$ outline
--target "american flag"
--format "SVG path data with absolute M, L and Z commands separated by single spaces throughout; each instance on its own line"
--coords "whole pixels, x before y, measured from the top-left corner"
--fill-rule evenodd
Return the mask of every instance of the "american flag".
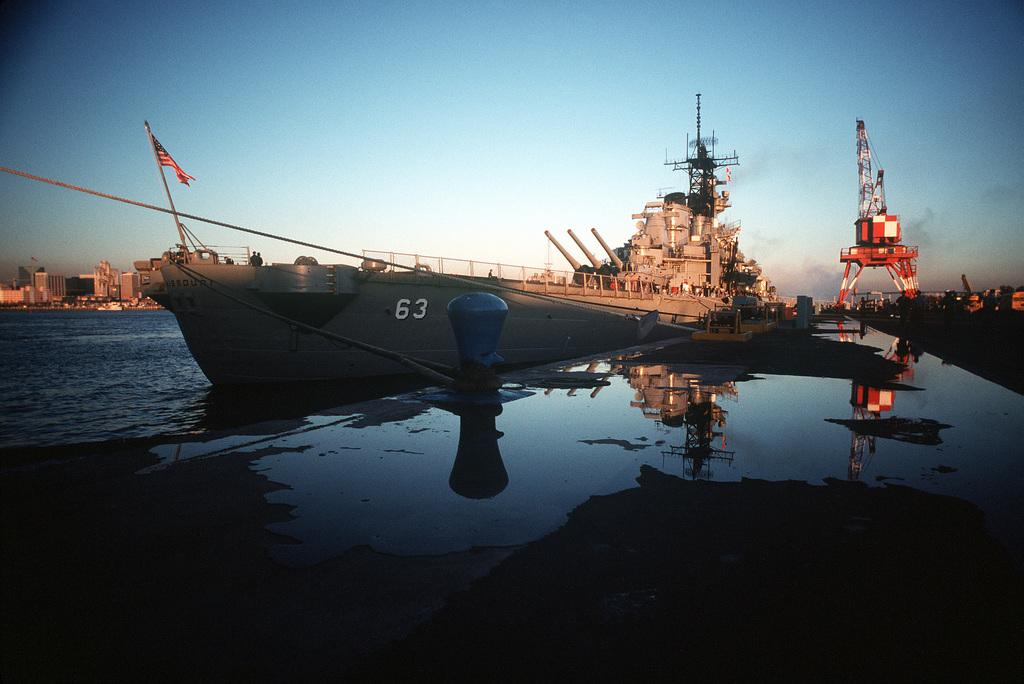
M 176 174 L 179 181 L 187 185 L 189 180 L 194 180 L 194 177 L 186 174 L 167 152 L 155 137 L 153 137 L 153 142 L 160 165 L 172 167 Z

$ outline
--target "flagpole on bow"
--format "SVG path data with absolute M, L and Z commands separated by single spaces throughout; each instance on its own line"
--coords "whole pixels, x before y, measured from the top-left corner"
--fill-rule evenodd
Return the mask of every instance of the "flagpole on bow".
M 145 123 L 145 127 L 150 141 L 158 171 L 162 181 L 170 206 L 171 212 L 175 222 L 179 235 L 184 256 L 187 263 L 189 252 L 184 231 L 173 203 L 167 182 L 163 171 L 161 162 L 156 147 L 156 143 L 147 120 Z

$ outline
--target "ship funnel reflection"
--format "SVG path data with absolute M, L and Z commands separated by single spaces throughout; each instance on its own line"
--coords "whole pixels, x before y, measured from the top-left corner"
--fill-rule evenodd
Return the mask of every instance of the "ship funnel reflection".
M 645 417 L 659 420 L 665 427 L 682 428 L 683 443 L 669 445 L 669 451 L 662 451 L 663 457 L 682 459 L 684 472 L 691 479 L 710 479 L 713 475 L 711 462 L 732 463 L 735 452 L 726 450 L 726 435 L 715 428 L 725 429 L 727 412 L 715 402 L 721 396 L 738 402 L 738 392 L 735 381 L 720 381 L 716 384 L 705 376 L 668 365 L 631 365 L 615 367 L 616 371 L 625 377 L 636 394 L 630 405 L 640 409 Z
M 875 454 L 877 437 L 921 445 L 937 445 L 942 443 L 939 431 L 952 426 L 925 418 L 903 418 L 891 413 L 894 408 L 897 392 L 920 391 L 924 389 L 908 385 L 903 382 L 912 380 L 914 375 L 914 365 L 921 355 L 920 349 L 909 340 L 901 338 L 893 341 L 884 358 L 899 362 L 905 368 L 890 382 L 866 382 L 852 381 L 851 398 L 850 403 L 853 408 L 852 419 L 824 419 L 829 422 L 846 426 L 851 432 L 851 443 L 848 476 L 849 481 L 858 480 L 864 464 L 864 452 L 866 447 L 869 459 Z

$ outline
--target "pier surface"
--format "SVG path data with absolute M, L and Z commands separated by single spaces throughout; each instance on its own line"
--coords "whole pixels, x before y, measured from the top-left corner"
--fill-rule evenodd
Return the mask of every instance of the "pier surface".
M 896 318 L 864 317 L 865 324 L 889 335 L 910 338 L 926 352 L 1020 394 L 1024 394 L 1024 312 L 998 312 L 989 325 L 985 325 L 977 314 L 970 316 L 964 314 L 945 324 L 940 312 L 930 312 L 920 324 L 902 323 Z
M 873 487 L 851 482 L 688 482 L 644 466 L 633 489 L 588 499 L 556 533 L 520 547 L 479 549 L 430 557 L 395 557 L 360 547 L 310 568 L 288 569 L 271 561 L 266 549 L 282 540 L 264 526 L 290 517 L 288 506 L 268 504 L 263 495 L 278 487 L 248 467 L 253 455 L 235 453 L 183 462 L 140 478 L 135 473 L 157 461 L 145 446 L 2 453 L 3 577 L 1 673 L 4 681 L 457 681 L 748 680 L 1022 681 L 1024 593 L 1021 570 L 986 532 L 980 510 L 966 502 L 902 486 Z M 889 362 L 857 346 L 822 340 L 804 331 L 781 330 L 744 343 L 685 343 L 647 354 L 646 361 L 742 365 L 748 372 L 855 378 L 886 376 Z M 975 343 L 931 347 L 924 329 L 915 336 L 926 352 L 978 369 Z M 984 371 L 1014 382 L 1011 362 Z M 33 460 L 53 463 L 16 469 Z

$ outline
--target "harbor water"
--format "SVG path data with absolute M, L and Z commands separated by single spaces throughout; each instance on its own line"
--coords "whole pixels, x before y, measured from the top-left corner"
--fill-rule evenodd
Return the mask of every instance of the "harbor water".
M 190 354 L 172 313 L 162 309 L 139 311 L 64 311 L 42 312 L 0 311 L 0 448 L 55 447 L 84 443 L 185 435 L 238 427 L 260 421 L 296 417 L 347 402 L 422 385 L 417 379 L 369 385 L 365 383 L 312 384 L 301 387 L 213 388 Z
M 147 471 L 176 467 L 177 462 L 235 452 L 252 455 L 251 468 L 283 486 L 267 495 L 268 502 L 291 505 L 292 519 L 269 526 L 283 538 L 270 555 L 287 567 L 308 567 L 362 545 L 394 555 L 434 555 L 486 546 L 512 546 L 533 541 L 560 527 L 570 511 L 589 497 L 632 488 L 643 464 L 683 478 L 735 481 L 745 478 L 821 483 L 826 478 L 857 480 L 871 486 L 900 485 L 968 500 L 983 510 L 990 531 L 1020 564 L 1024 553 L 1024 459 L 1024 397 L 919 351 L 911 344 L 871 330 L 862 336 L 822 327 L 821 334 L 853 344 L 865 344 L 904 364 L 904 372 L 892 382 L 873 387 L 842 379 L 775 375 L 744 376 L 742 369 L 691 364 L 647 365 L 616 356 L 508 384 L 498 396 L 466 404 L 432 388 L 380 385 L 371 396 L 353 386 L 213 390 L 193 362 L 170 314 L 163 312 L 0 314 L 0 338 L 3 342 L 2 447 L 50 446 L 138 437 L 154 438 L 150 451 L 160 460 Z M 233 429 L 260 422 L 260 429 Z
M 0 312 L 0 371 L 3 379 L 0 388 L 0 447 L 51 446 L 189 432 L 199 427 L 202 400 L 209 385 L 190 356 L 172 314 L 162 311 Z

